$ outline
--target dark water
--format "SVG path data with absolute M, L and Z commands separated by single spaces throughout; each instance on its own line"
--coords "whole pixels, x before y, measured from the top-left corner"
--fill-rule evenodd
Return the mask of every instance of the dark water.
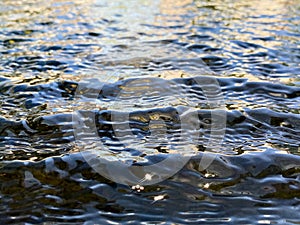
M 300 224 L 300 16 L 300 2 L 296 0 L 286 1 L 168 1 L 107 1 L 77 0 L 70 2 L 57 0 L 17 1 L 2 0 L 0 4 L 0 121 L 0 221 L 4 224 L 152 224 Z M 226 131 L 222 147 L 208 150 L 200 143 L 195 143 L 198 152 L 177 174 L 162 182 L 137 190 L 129 186 L 115 183 L 95 172 L 83 158 L 75 144 L 72 115 L 74 108 L 90 112 L 95 109 L 79 105 L 75 92 L 81 79 L 95 76 L 105 84 L 97 100 L 104 106 L 96 112 L 96 126 L 100 137 L 113 147 L 118 158 L 135 156 L 138 162 L 159 155 L 165 157 L 172 153 L 154 144 L 161 141 L 159 133 L 146 153 L 133 148 L 123 155 L 124 146 L 115 139 L 110 116 L 112 112 L 108 107 L 110 103 L 120 101 L 115 97 L 123 90 L 125 103 L 121 106 L 131 112 L 130 122 L 137 135 L 144 137 L 149 133 L 150 111 L 124 106 L 135 103 L 136 98 L 146 92 L 145 102 L 154 106 L 154 116 L 169 118 L 169 126 L 180 130 L 172 110 L 178 106 L 176 88 L 181 87 L 191 90 L 188 96 L 192 102 L 201 102 L 203 95 L 187 74 L 210 75 L 216 78 L 220 85 L 226 106 Z M 156 92 L 148 93 L 149 88 L 140 83 L 134 91 L 126 89 L 126 81 L 143 76 L 173 80 L 173 88 L 166 88 L 161 81 L 155 84 Z M 217 157 L 205 171 L 198 167 L 199 159 L 209 151 Z M 107 82 L 107 78 L 121 73 L 124 80 Z M 197 108 L 201 117 L 206 118 L 208 113 L 207 108 L 203 106 Z M 202 139 L 206 141 L 204 120 Z

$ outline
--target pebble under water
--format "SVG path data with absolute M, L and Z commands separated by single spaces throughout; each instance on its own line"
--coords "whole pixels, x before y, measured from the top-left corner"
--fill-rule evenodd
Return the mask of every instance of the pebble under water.
M 61 0 L 21 0 L 17 1 L 1 0 L 0 6 L 0 221 L 5 224 L 300 224 L 300 4 L 298 0 L 235 1 L 183 0 L 138 0 L 134 1 L 82 0 L 67 1 Z M 103 151 L 103 157 L 141 165 L 154 163 L 181 151 L 190 137 L 179 138 L 182 127 L 181 121 L 176 113 L 183 105 L 192 107 L 200 115 L 199 140 L 192 143 L 193 156 L 178 173 L 158 183 L 144 186 L 119 184 L 96 172 L 80 153 L 74 133 L 74 111 L 94 115 L 97 133 L 102 143 L 109 151 Z M 209 149 L 204 146 L 210 140 L 211 111 L 216 110 L 205 103 L 205 95 L 194 79 L 212 76 L 218 83 L 226 112 L 225 131 L 222 145 L 215 149 Z M 94 85 L 103 85 L 101 92 L 93 99 L 95 104 L 81 104 L 78 88 L 82 79 L 90 79 Z M 206 169 L 199 167 L 199 162 L 206 153 L 216 157 Z M 123 122 L 130 123 L 129 130 L 119 130 L 119 135 L 124 132 L 122 143 L 116 137 L 115 127 L 122 128 Z M 125 112 L 131 113 L 127 121 L 113 121 L 112 114 L 121 115 Z M 164 125 L 150 123 L 156 118 L 165 121 Z M 101 150 L 96 142 L 91 148 Z

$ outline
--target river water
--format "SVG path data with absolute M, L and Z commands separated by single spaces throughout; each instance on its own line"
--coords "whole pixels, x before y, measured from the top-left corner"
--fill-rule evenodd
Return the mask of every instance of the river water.
M 258 224 L 300 224 L 300 6 L 299 0 L 234 1 L 148 0 L 113 1 L 76 0 L 72 1 L 58 0 L 1 0 L 0 5 L 0 179 L 0 221 L 4 224 Z M 77 143 L 84 129 L 76 130 L 74 111 L 94 115 L 93 122 L 99 139 L 89 141 L 87 147 L 102 153 L 98 156 L 107 160 L 147 165 L 178 154 L 184 155 L 183 149 L 191 149 L 193 153 L 191 158 L 168 178 L 150 185 L 123 184 L 94 169 L 87 161 Z M 224 123 L 221 146 L 209 149 L 206 145 L 210 138 L 212 106 L 208 107 L 203 87 L 193 79 L 207 76 L 216 81 L 215 86 L 219 90 L 224 108 Z M 183 124 L 176 114 L 181 107 L 191 107 L 199 113 L 200 125 L 198 134 L 201 138 L 190 141 L 190 134 L 179 138 Z M 78 88 L 84 79 L 89 79 L 90 90 L 98 90 L 97 96 L 91 101 L 82 101 L 83 97 Z M 200 160 L 207 154 L 215 158 L 205 168 L 198 165 Z M 124 130 L 122 126 L 124 122 L 131 125 Z M 126 119 L 115 121 L 111 116 Z M 128 112 L 128 118 L 123 116 L 124 112 Z

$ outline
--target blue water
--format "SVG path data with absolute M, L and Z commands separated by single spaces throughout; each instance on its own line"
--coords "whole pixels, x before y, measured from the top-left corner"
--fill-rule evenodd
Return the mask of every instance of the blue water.
M 300 47 L 300 2 L 296 0 L 236 1 L 185 1 L 154 0 L 119 1 L 75 0 L 70 2 L 53 0 L 19 1 L 2 0 L 0 7 L 0 220 L 4 224 L 248 224 L 300 224 L 300 218 Z M 155 184 L 140 186 L 120 184 L 96 171 L 81 153 L 74 130 L 74 111 L 92 113 L 99 144 L 85 146 L 101 152 L 101 157 L 111 160 L 120 160 L 130 164 L 149 165 L 179 153 L 183 154 L 184 146 L 192 146 L 193 155 L 183 168 L 168 178 Z M 210 109 L 204 100 L 205 95 L 198 84 L 193 81 L 194 77 L 212 76 L 218 84 L 225 110 L 225 129 L 222 145 L 215 148 L 207 148 L 211 126 Z M 199 114 L 201 139 L 190 143 L 188 135 L 181 139 L 176 138 L 184 128 L 175 112 L 183 105 L 193 107 Z M 100 86 L 98 95 L 89 104 L 80 104 L 81 94 L 77 90 L 83 79 L 96 79 L 89 90 Z M 216 157 L 207 168 L 199 168 L 199 161 L 208 154 Z M 123 121 L 113 121 L 112 115 L 121 115 L 126 112 L 131 115 Z M 129 123 L 130 136 L 122 127 L 123 122 Z M 154 118 L 162 119 L 166 124 L 150 123 Z

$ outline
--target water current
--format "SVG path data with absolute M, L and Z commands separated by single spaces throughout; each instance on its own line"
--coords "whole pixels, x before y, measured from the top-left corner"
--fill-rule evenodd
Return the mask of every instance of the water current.
M 239 0 L 194 0 L 132 0 L 128 1 L 88 0 L 20 0 L 16 1 L 0 0 L 0 221 L 5 224 L 300 224 L 300 2 L 296 0 Z M 118 182 L 113 177 L 124 179 L 122 171 L 110 171 L 110 177 L 103 166 L 97 172 L 88 157 L 81 153 L 88 150 L 100 153 L 97 157 L 106 162 L 122 162 L 126 169 L 134 165 L 141 170 L 132 171 L 142 180 L 141 169 L 179 155 L 179 160 L 161 167 L 161 175 L 168 172 L 169 176 L 152 184 Z M 206 157 L 214 158 L 206 165 L 199 163 Z M 220 143 L 216 145 L 209 143 L 215 136 Z

